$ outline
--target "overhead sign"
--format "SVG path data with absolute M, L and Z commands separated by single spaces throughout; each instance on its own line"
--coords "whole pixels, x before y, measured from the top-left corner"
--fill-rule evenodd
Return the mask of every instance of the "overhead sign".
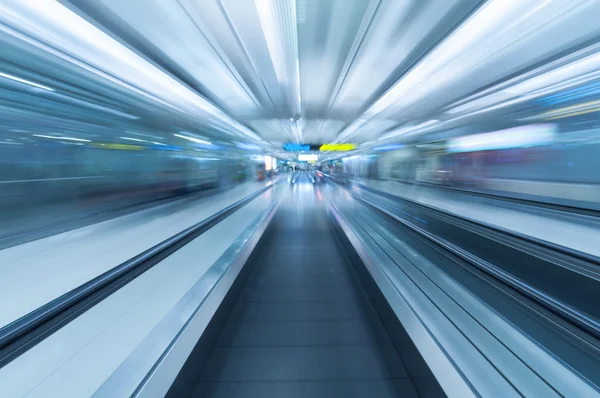
M 295 152 L 299 152 L 320 151 L 327 150 L 331 151 L 336 150 L 349 150 L 354 149 L 354 145 L 350 144 L 326 144 L 324 145 L 319 143 L 315 144 L 286 143 L 283 147 L 285 151 Z M 352 149 L 342 149 L 345 148 L 349 148 L 348 145 L 352 145 Z M 331 149 L 323 149 L 323 147 L 333 148 Z
M 307 151 L 311 150 L 310 145 L 299 144 L 295 143 L 285 143 L 283 147 L 285 151 L 298 152 Z
M 138 145 L 123 144 L 113 143 L 93 143 L 92 146 L 99 148 L 105 149 L 118 150 L 141 150 L 146 149 L 142 146 Z
M 298 160 L 301 161 L 317 161 L 318 159 L 318 155 L 316 154 L 299 154 L 298 156 Z
M 321 151 L 350 151 L 355 149 L 357 145 L 353 144 L 324 144 L 318 149 Z

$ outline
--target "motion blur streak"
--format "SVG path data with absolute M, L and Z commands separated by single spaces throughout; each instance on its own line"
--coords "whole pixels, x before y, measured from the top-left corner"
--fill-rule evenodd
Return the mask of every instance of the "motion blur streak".
M 150 93 L 153 99 L 158 98 L 178 110 L 189 114 L 193 117 L 209 117 L 227 127 L 237 129 L 250 138 L 258 138 L 221 112 L 220 110 L 133 52 L 65 7 L 53 0 L 35 1 L 37 0 L 23 1 L 6 1 L 2 7 L 5 24 L 15 26 L 16 30 L 40 41 L 84 63 L 119 79 L 115 82 L 119 84 L 125 83 L 127 88 L 135 88 L 138 94 Z
M 351 258 L 374 258 L 369 270 L 391 285 L 383 295 L 413 293 L 422 308 L 398 298 L 412 315 L 426 307 L 431 322 L 450 322 L 459 331 L 446 340 L 419 328 L 421 336 L 429 336 L 464 382 L 468 375 L 492 372 L 495 382 L 464 383 L 461 388 L 485 391 L 501 386 L 511 393 L 501 397 L 523 396 L 539 387 L 543 396 L 595 396 L 600 387 L 600 360 L 572 354 L 584 346 L 600 358 L 600 312 L 593 302 L 598 300 L 600 207 L 600 0 L 0 0 L 0 382 L 15 355 L 31 351 L 29 336 L 43 317 L 29 316 L 93 281 L 128 263 L 132 267 L 99 288 L 109 296 L 135 284 L 125 278 L 142 275 L 160 264 L 190 286 L 164 289 L 176 304 L 204 273 L 171 256 L 198 255 L 210 279 L 234 282 L 227 259 L 249 254 L 272 218 L 266 246 L 273 273 L 249 290 L 258 308 L 271 296 L 302 299 L 311 311 L 282 310 L 280 315 L 314 316 L 313 312 L 346 310 L 346 299 L 355 295 L 339 278 L 355 271 L 323 272 L 334 256 L 342 267 Z M 332 367 L 332 376 L 346 364 L 368 367 L 365 377 L 354 374 L 346 382 L 404 383 L 404 374 L 370 373 L 379 357 L 346 335 L 340 333 L 359 355 Z M 493 337 L 484 322 L 511 323 L 530 302 L 544 308 L 544 330 L 540 316 L 522 317 Z M 305 349 L 298 341 L 313 334 L 285 325 L 288 334 L 267 327 L 252 336 L 298 337 L 286 348 Z M 443 343 L 456 338 L 473 349 L 474 354 L 455 358 Z M 40 395 L 47 380 L 62 387 L 50 365 L 37 375 Z M 516 293 L 505 307 L 483 283 Z M 319 353 L 340 348 L 338 339 L 310 342 Z M 96 375 L 98 383 L 133 382 L 133 377 L 116 377 L 110 373 Z M 44 312 L 47 326 L 74 308 Z M 28 348 L 3 355 L 18 334 Z M 359 256 L 341 254 L 334 232 Z M 299 268 L 285 276 L 276 272 L 289 261 Z M 491 313 L 492 301 L 509 313 L 506 319 Z M 323 388 L 321 374 L 311 373 L 305 380 Z M 218 386 L 235 389 L 241 379 L 232 378 Z M 452 313 L 472 328 L 466 331 L 455 325 Z M 554 349 L 567 335 L 578 343 Z M 279 383 L 291 388 L 297 374 Z M 468 306 L 490 316 L 466 314 Z M 186 279 L 170 266 L 192 272 Z M 413 325 L 430 328 L 422 318 L 415 319 Z M 478 266 L 472 276 L 462 269 Z
M 0 72 L 0 77 L 1 77 L 12 80 L 29 85 L 35 87 L 50 91 L 54 91 L 54 89 L 45 86 L 26 80 Z

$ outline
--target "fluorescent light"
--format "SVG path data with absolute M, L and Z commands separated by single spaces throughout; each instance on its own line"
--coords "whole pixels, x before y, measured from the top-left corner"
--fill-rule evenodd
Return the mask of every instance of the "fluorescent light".
M 31 86 L 49 91 L 55 91 L 55 90 L 49 87 L 24 79 L 11 75 L 1 72 L 0 73 L 0 77 L 1 77 L 21 83 Z
M 166 144 L 157 142 L 150 142 L 153 144 L 161 146 L 166 146 Z
M 272 157 L 268 156 L 264 156 L 265 170 L 268 171 L 272 169 Z
M 183 135 L 179 134 L 174 134 L 174 136 L 188 140 L 199 144 L 208 145 L 212 145 L 212 143 L 208 141 L 193 137 Z
M 59 136 L 52 136 L 36 134 L 33 134 L 33 136 L 41 138 L 53 139 L 60 140 L 72 141 L 85 142 L 91 142 L 91 140 L 84 139 L 71 137 Z
M 299 154 L 298 156 L 298 160 L 301 161 L 317 161 L 318 159 L 318 155 L 316 154 Z
M 134 138 L 130 137 L 118 137 L 121 139 L 130 141 L 143 142 L 148 142 L 148 141 L 141 139 Z

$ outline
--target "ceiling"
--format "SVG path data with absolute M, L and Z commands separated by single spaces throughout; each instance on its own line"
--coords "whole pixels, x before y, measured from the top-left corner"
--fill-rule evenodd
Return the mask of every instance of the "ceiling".
M 479 5 L 479 0 L 381 0 L 255 0 L 71 0 L 70 4 L 143 54 L 178 77 L 235 118 L 250 127 L 266 140 L 273 142 L 328 142 L 334 140 L 341 130 L 354 120 L 407 69 Z
M 439 128 L 456 116 L 469 116 L 467 112 L 449 114 L 445 111 L 482 93 L 489 95 L 502 91 L 500 85 L 596 41 L 600 34 L 595 15 L 600 15 L 600 2 L 589 0 L 512 0 L 228 0 L 4 0 L 0 11 L 0 70 L 51 86 L 55 91 L 25 90 L 10 82 L 0 81 L 0 113 L 5 114 L 5 125 L 23 116 L 15 108 L 46 121 L 67 119 L 70 123 L 124 129 L 154 131 L 157 136 L 184 130 L 213 139 L 249 142 L 268 148 L 279 148 L 286 142 L 312 143 L 349 142 L 360 144 L 401 139 Z

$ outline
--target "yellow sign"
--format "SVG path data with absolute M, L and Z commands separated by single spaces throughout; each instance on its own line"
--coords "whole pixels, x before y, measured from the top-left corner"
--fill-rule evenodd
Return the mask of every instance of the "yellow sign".
M 320 147 L 320 151 L 350 151 L 355 149 L 357 145 L 353 144 L 325 144 Z
M 97 147 L 105 149 L 118 150 L 140 150 L 144 149 L 144 147 L 137 145 L 124 144 L 108 143 L 95 143 L 94 146 Z

